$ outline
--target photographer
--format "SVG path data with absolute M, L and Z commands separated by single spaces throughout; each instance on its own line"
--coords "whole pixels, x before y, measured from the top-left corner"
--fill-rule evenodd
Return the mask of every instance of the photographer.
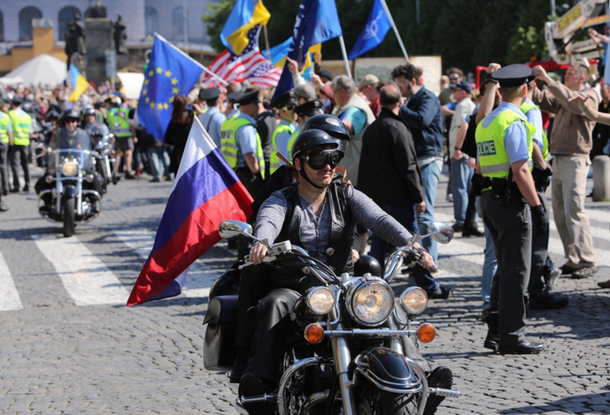
M 165 133 L 164 141 L 169 145 L 173 146 L 170 158 L 170 173 L 176 174 L 178 170 L 192 124 L 194 115 L 194 110 L 193 106 L 187 103 L 187 99 L 184 95 L 179 95 L 174 98 L 172 117 Z

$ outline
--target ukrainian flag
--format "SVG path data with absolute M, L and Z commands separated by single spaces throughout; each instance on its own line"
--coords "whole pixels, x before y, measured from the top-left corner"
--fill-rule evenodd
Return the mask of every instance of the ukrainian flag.
M 283 68 L 289 51 L 290 45 L 292 41 L 292 36 L 284 42 L 272 48 L 268 51 L 262 51 L 263 55 L 272 62 L 273 65 L 280 68 Z M 317 53 L 321 53 L 321 43 L 320 43 L 309 48 L 307 55 L 306 61 L 300 72 L 305 80 L 309 80 L 313 72 L 313 54 Z M 271 56 L 268 56 L 270 52 Z
M 69 102 L 76 102 L 85 91 L 89 88 L 89 84 L 83 75 L 77 70 L 75 66 L 71 64 L 70 67 L 71 80 L 73 91 L 69 98 Z
M 266 25 L 270 19 L 270 14 L 263 4 L 262 0 L 237 0 L 237 1 L 228 18 L 224 26 L 220 36 L 222 42 L 226 47 L 230 51 L 237 56 L 241 55 L 243 51 L 249 43 L 247 35 L 249 30 L 257 25 Z

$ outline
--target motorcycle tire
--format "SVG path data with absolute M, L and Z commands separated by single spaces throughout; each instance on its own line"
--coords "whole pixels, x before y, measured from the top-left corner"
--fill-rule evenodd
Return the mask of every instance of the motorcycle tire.
M 66 198 L 63 202 L 63 233 L 64 237 L 70 237 L 74 235 L 75 231 L 75 198 Z
M 413 415 L 418 413 L 417 402 L 416 395 L 404 395 L 381 391 L 380 402 L 383 415 Z

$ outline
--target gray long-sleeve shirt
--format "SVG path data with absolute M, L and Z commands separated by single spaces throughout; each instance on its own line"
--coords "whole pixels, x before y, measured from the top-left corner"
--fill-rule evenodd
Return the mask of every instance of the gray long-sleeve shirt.
M 348 207 L 354 220 L 372 231 L 380 237 L 395 246 L 404 246 L 413 236 L 391 216 L 384 211 L 362 192 L 354 189 L 348 200 Z M 300 196 L 299 202 L 304 214 L 301 219 L 299 235 L 304 248 L 308 251 L 310 255 L 327 263 L 326 250 L 329 244 L 331 228 L 331 217 L 329 205 L 326 197 L 320 217 L 315 215 L 311 205 Z M 266 239 L 270 244 L 275 242 L 282 229 L 287 209 L 287 203 L 286 199 L 281 191 L 276 191 L 262 205 L 257 217 L 255 236 L 261 239 Z

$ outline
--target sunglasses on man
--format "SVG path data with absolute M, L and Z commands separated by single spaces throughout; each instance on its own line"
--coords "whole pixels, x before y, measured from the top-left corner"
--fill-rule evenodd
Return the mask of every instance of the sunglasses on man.
M 307 155 L 303 155 L 302 159 L 308 163 L 311 168 L 315 170 L 319 170 L 323 168 L 328 165 L 333 169 L 336 167 L 343 157 L 344 153 L 338 150 L 315 150 Z
M 295 105 L 289 105 L 287 106 L 282 108 L 283 110 L 288 111 L 293 111 L 295 109 Z

